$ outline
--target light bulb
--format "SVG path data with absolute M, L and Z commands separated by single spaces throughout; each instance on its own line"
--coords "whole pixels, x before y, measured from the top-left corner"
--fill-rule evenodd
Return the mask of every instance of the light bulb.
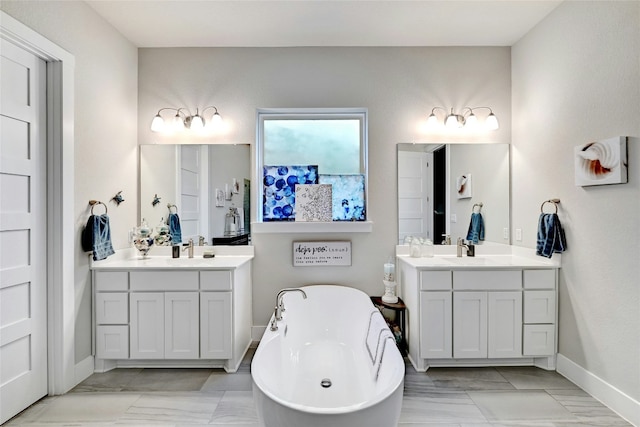
M 485 122 L 485 127 L 489 130 L 496 130 L 499 128 L 499 124 L 496 116 L 495 116 L 492 111 L 489 116 L 487 118 Z
M 160 116 L 159 112 L 153 119 L 151 125 L 151 131 L 156 132 L 161 132 L 164 128 L 164 119 Z

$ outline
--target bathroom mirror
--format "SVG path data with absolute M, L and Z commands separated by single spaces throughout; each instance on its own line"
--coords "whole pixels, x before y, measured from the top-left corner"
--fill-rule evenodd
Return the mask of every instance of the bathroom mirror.
M 484 225 L 484 242 L 491 242 L 509 244 L 509 235 L 510 201 L 509 144 L 495 144 L 425 144 L 401 143 L 397 145 L 398 225 L 398 242 L 402 244 L 406 236 L 416 236 L 429 238 L 437 244 L 443 243 L 444 235 L 449 235 L 454 245 L 458 237 L 467 238 L 472 212 L 481 212 Z
M 144 219 L 150 227 L 154 228 L 167 219 L 170 212 L 179 214 L 182 233 L 182 239 L 184 243 L 191 237 L 197 245 L 200 236 L 204 237 L 205 244 L 211 245 L 215 237 L 217 244 L 245 244 L 250 234 L 250 186 L 251 152 L 249 144 L 224 145 L 202 144 L 157 144 L 155 145 L 141 145 L 139 153 L 140 213 L 140 220 Z M 238 216 L 234 218 L 233 231 L 225 233 L 225 219 L 231 208 L 237 209 Z

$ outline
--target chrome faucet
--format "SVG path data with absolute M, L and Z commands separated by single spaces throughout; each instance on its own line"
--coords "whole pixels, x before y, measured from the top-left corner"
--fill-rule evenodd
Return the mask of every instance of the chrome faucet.
M 466 245 L 464 242 L 463 238 L 458 238 L 457 243 L 457 257 L 462 257 L 462 252 L 463 248 L 466 248 L 467 252 L 467 256 L 472 257 L 476 256 L 475 255 L 475 245 L 474 245 L 469 241 Z
M 277 322 L 278 321 L 282 320 L 282 314 L 285 310 L 283 302 L 283 297 L 286 293 L 291 292 L 301 292 L 304 300 L 307 296 L 303 289 L 295 288 L 284 288 L 277 293 L 276 300 L 276 305 L 274 311 L 274 316 L 270 326 L 270 330 L 274 331 L 278 329 Z
M 451 236 L 448 234 L 442 234 L 442 237 L 444 237 L 443 241 L 440 243 L 443 245 L 451 245 Z
M 182 249 L 183 251 L 188 250 L 188 256 L 189 258 L 193 258 L 194 256 L 194 246 L 193 239 L 189 239 L 188 245 L 187 245 Z
M 203 236 L 199 236 L 199 239 L 198 246 L 204 246 L 205 244 L 205 237 Z
M 459 237 L 457 240 L 457 257 L 462 257 L 462 251 L 463 247 L 467 249 L 468 251 L 469 247 L 468 246 L 464 244 L 464 240 L 463 239 Z

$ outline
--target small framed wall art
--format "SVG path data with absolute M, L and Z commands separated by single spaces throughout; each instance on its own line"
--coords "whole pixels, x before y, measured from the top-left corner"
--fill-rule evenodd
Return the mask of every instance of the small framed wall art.
M 627 137 L 620 136 L 587 143 L 574 148 L 575 178 L 575 186 L 590 186 L 627 183 L 628 179 L 627 166 Z

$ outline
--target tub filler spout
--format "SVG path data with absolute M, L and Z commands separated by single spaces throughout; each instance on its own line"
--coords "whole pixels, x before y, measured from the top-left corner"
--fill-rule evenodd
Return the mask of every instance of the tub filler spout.
M 282 320 L 282 314 L 285 310 L 283 302 L 283 298 L 286 293 L 293 292 L 298 292 L 302 293 L 303 299 L 307 298 L 305 291 L 299 288 L 284 288 L 278 292 L 276 299 L 276 305 L 274 311 L 274 317 L 271 323 L 270 328 L 272 331 L 276 331 L 278 328 L 276 322 Z

